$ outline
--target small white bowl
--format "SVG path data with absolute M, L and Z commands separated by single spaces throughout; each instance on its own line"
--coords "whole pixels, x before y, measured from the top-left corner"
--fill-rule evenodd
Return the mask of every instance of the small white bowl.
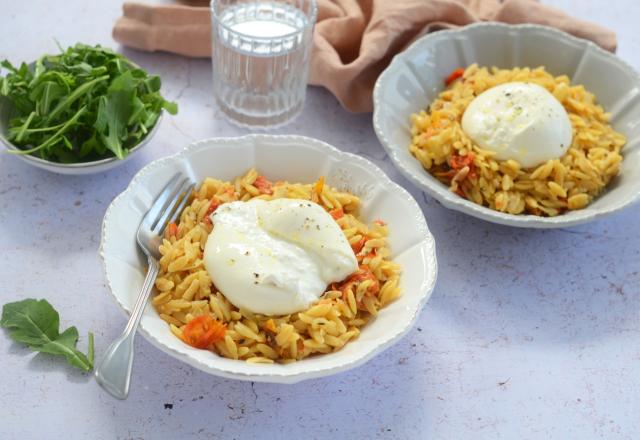
M 397 56 L 377 80 L 374 90 L 374 111 L 373 120 L 375 132 L 396 167 L 411 182 L 447 207 L 488 221 L 517 227 L 548 228 L 564 227 L 584 223 L 616 212 L 640 199 L 640 91 L 640 77 L 634 69 L 619 58 L 592 43 L 551 28 L 535 25 L 510 25 L 495 23 L 481 23 L 454 30 L 440 31 L 421 38 Z M 455 194 L 427 172 L 408 150 L 410 143 L 410 115 L 428 107 L 430 103 L 444 88 L 443 79 L 456 68 L 469 66 L 474 63 L 503 68 L 544 66 L 553 75 L 568 75 L 572 83 L 584 85 L 612 116 L 612 126 L 627 137 L 627 144 L 623 150 L 624 157 L 619 176 L 588 207 L 551 218 L 531 215 L 515 215 L 503 213 L 478 205 Z
M 223 358 L 211 352 L 190 347 L 174 336 L 152 306 L 148 306 L 141 320 L 140 331 L 145 338 L 166 353 L 195 367 L 215 375 L 235 379 L 281 383 L 293 383 L 301 380 L 330 375 L 356 367 L 396 342 L 410 329 L 434 287 L 437 270 L 434 240 L 419 206 L 408 192 L 393 182 L 374 164 L 356 155 L 343 152 L 321 141 L 299 136 L 250 135 L 245 137 L 209 139 L 192 144 L 179 153 L 153 162 L 141 170 L 133 179 L 126 190 L 113 200 L 104 217 L 100 252 L 109 288 L 116 301 L 125 311 L 130 312 L 143 281 L 146 264 L 138 251 L 135 241 L 136 229 L 158 192 L 177 170 L 199 183 L 208 176 L 229 180 L 253 167 L 271 179 L 295 182 L 313 182 L 323 174 L 328 184 L 354 193 L 362 199 L 361 214 L 366 221 L 382 219 L 388 222 L 390 231 L 389 241 L 394 260 L 402 266 L 401 297 L 381 310 L 379 315 L 366 326 L 359 337 L 337 352 L 283 365 L 254 364 Z
M 129 150 L 128 154 L 123 159 L 119 159 L 115 156 L 94 161 L 71 163 L 61 163 L 47 160 L 28 154 L 11 154 L 33 166 L 52 172 L 69 175 L 82 175 L 103 172 L 116 167 L 124 163 L 130 159 L 146 145 L 148 144 L 156 133 L 161 122 L 164 111 L 161 111 L 156 123 L 143 139 L 139 143 Z M 9 142 L 6 138 L 8 131 L 8 120 L 11 109 L 7 99 L 0 99 L 0 142 L 5 146 L 7 150 L 12 150 L 21 151 L 18 147 Z

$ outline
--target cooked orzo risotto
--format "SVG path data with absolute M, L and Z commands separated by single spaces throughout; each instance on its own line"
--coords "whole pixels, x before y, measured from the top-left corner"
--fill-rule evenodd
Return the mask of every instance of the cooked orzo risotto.
M 157 292 L 152 301 L 161 318 L 166 321 L 175 335 L 192 346 L 208 349 L 224 357 L 258 363 L 286 363 L 321 353 L 329 353 L 339 349 L 358 336 L 362 327 L 377 314 L 380 309 L 399 296 L 400 267 L 390 260 L 390 251 L 387 245 L 388 226 L 379 219 L 367 226 L 358 216 L 360 200 L 355 195 L 337 190 L 324 183 L 324 177 L 312 184 L 291 183 L 283 181 L 272 182 L 252 168 L 246 174 L 230 182 L 209 178 L 192 194 L 190 202 L 181 214 L 178 223 L 167 226 L 161 247 L 160 273 L 155 284 Z M 344 280 L 331 284 L 317 302 L 305 310 L 283 316 L 270 316 L 253 313 L 234 306 L 214 285 L 204 265 L 203 256 L 207 239 L 213 228 L 210 216 L 219 206 L 229 202 L 250 200 L 255 198 L 267 200 L 283 198 L 310 200 L 321 206 L 335 219 L 351 246 L 358 262 L 358 270 Z
M 620 152 L 626 141 L 624 136 L 613 129 L 609 123 L 609 116 L 597 102 L 595 96 L 580 85 L 572 85 L 566 75 L 554 77 L 542 67 L 534 69 L 524 68 L 504 69 L 480 67 L 474 64 L 465 69 L 456 70 L 446 81 L 447 88 L 433 101 L 428 109 L 412 115 L 411 141 L 410 151 L 429 172 L 460 196 L 491 209 L 512 214 L 524 213 L 545 216 L 555 216 L 570 210 L 585 208 L 618 173 L 623 158 Z M 478 95 L 496 86 L 515 82 L 537 84 L 553 95 L 561 104 L 568 115 L 573 134 L 571 144 L 563 155 L 526 169 L 516 160 L 497 160 L 495 152 L 480 148 L 463 129 L 461 122 L 466 109 Z

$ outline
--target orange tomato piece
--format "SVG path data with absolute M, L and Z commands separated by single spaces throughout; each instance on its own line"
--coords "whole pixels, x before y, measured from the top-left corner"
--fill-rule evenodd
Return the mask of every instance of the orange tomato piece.
M 379 292 L 380 287 L 379 282 L 375 276 L 371 271 L 367 265 L 360 265 L 359 270 L 354 273 L 345 280 L 342 284 L 339 289 L 343 292 L 343 298 L 347 299 L 346 298 L 346 291 L 350 288 L 359 283 L 368 280 L 374 281 L 371 285 L 367 290 L 367 294 L 374 295 Z
M 170 223 L 167 227 L 167 232 L 169 236 L 177 236 L 178 230 L 178 226 L 175 224 L 177 223 Z
M 364 246 L 366 242 L 366 237 L 364 237 L 355 243 L 351 244 L 351 246 L 355 254 L 357 254 L 361 251 Z
M 334 209 L 329 211 L 329 213 L 335 221 L 343 217 L 344 216 L 344 212 L 343 210 L 338 208 L 339 209 Z
M 224 338 L 226 331 L 226 325 L 214 319 L 209 315 L 202 315 L 192 319 L 182 330 L 184 342 L 196 348 L 204 349 Z
M 350 277 L 352 281 L 358 281 L 356 282 L 364 281 L 368 279 L 375 281 L 377 284 L 377 279 L 373 274 L 369 267 L 366 265 L 360 265 L 360 266 L 359 270 Z
M 221 204 L 220 200 L 216 197 L 214 196 L 211 200 L 208 208 L 205 215 L 208 217 L 209 216 L 213 213 L 215 212 L 215 211 Z
M 445 86 L 448 86 L 456 80 L 462 77 L 464 73 L 465 69 L 463 68 L 458 68 L 451 72 L 451 73 L 445 80 Z
M 273 194 L 272 186 L 273 186 L 271 182 L 264 176 L 263 175 L 259 175 L 255 180 L 253 184 L 259 191 L 262 194 L 269 194 L 269 195 Z
M 220 200 L 215 196 L 213 196 L 211 200 L 207 210 L 205 214 L 204 222 L 208 224 L 212 224 L 211 223 L 210 215 L 214 213 L 217 208 L 222 204 Z
M 475 155 L 470 152 L 464 156 L 455 154 L 450 158 L 450 167 L 457 172 L 466 166 L 470 169 L 467 177 L 473 178 L 477 177 L 476 168 L 474 162 Z
M 466 155 L 459 155 L 455 154 L 451 157 L 450 161 L 450 165 L 452 169 L 460 170 L 466 166 L 470 166 L 474 164 L 473 163 L 475 156 L 473 153 L 469 153 Z

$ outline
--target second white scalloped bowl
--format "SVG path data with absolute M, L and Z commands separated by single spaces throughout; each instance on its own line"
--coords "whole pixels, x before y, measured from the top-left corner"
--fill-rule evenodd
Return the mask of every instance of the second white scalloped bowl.
M 146 264 L 138 251 L 135 241 L 136 228 L 156 195 L 173 174 L 179 170 L 200 184 L 207 176 L 230 180 L 254 167 L 271 179 L 307 183 L 314 182 L 323 174 L 328 184 L 353 193 L 361 198 L 361 215 L 367 222 L 382 218 L 389 223 L 389 242 L 393 257 L 402 267 L 401 284 L 402 296 L 381 310 L 378 316 L 363 328 L 359 338 L 347 344 L 342 350 L 288 364 L 254 364 L 223 358 L 211 352 L 190 347 L 174 336 L 152 306 L 148 306 L 141 320 L 140 331 L 146 339 L 166 353 L 193 366 L 218 376 L 246 380 L 282 383 L 289 383 L 328 375 L 356 367 L 399 340 L 411 328 L 424 304 L 430 296 L 435 284 L 437 269 L 434 241 L 421 210 L 410 194 L 392 181 L 374 164 L 358 156 L 343 152 L 321 141 L 299 136 L 250 135 L 245 137 L 209 139 L 194 143 L 178 154 L 152 162 L 136 175 L 126 190 L 113 201 L 105 214 L 100 251 L 109 288 L 116 301 L 126 312 L 130 311 L 143 282 Z
M 449 208 L 489 221 L 512 226 L 543 228 L 564 227 L 584 223 L 618 211 L 640 199 L 640 77 L 635 70 L 619 58 L 592 43 L 548 27 L 533 25 L 510 25 L 495 23 L 481 23 L 454 30 L 441 31 L 422 37 L 397 56 L 377 80 L 374 90 L 374 128 L 379 139 L 396 167 L 410 181 Z M 586 208 L 550 218 L 531 215 L 515 215 L 503 213 L 476 204 L 457 195 L 423 169 L 421 165 L 410 153 L 410 115 L 428 107 L 444 87 L 443 80 L 456 68 L 469 66 L 474 63 L 503 68 L 544 66 L 553 75 L 567 74 L 573 84 L 582 84 L 589 91 L 595 94 L 597 101 L 610 113 L 612 126 L 627 137 L 627 144 L 623 150 L 624 157 L 619 176 Z

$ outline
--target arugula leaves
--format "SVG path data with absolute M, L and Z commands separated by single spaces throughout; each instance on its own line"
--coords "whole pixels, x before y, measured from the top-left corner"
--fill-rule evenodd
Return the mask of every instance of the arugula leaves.
M 59 313 L 45 300 L 26 299 L 21 301 L 5 304 L 2 310 L 2 316 L 0 320 L 0 327 L 11 329 L 9 335 L 14 341 L 23 343 L 33 350 L 66 357 L 68 363 L 86 372 L 93 370 L 94 352 L 93 334 L 89 331 L 88 342 L 88 351 L 87 356 L 76 349 L 78 338 L 78 332 L 75 326 L 70 327 L 63 332 L 59 334 Z
M 37 60 L 32 68 L 23 63 L 18 68 L 5 59 L 0 65 L 9 72 L 0 79 L 0 99 L 9 100 L 13 113 L 9 121 L 8 141 L 22 149 L 8 151 L 17 154 L 33 154 L 47 160 L 66 163 L 91 161 L 113 156 L 123 159 L 147 134 L 153 127 L 163 109 L 172 114 L 176 114 L 178 110 L 176 103 L 166 101 L 160 94 L 161 81 L 158 76 L 150 75 L 125 57 L 107 48 L 77 44 L 56 55 L 45 55 Z

